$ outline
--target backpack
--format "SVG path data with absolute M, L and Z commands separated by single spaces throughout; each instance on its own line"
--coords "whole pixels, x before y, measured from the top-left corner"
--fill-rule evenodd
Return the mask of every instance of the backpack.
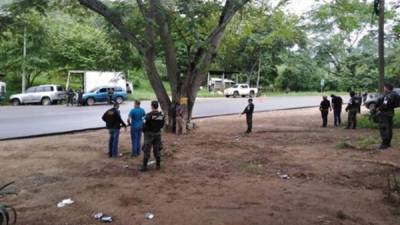
M 392 97 L 393 104 L 393 108 L 397 108 L 400 107 L 400 96 L 397 92 L 393 91 L 392 94 L 391 98 Z

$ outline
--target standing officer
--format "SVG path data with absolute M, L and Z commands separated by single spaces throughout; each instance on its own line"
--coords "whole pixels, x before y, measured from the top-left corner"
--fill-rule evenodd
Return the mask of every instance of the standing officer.
M 70 88 L 69 88 L 66 94 L 67 96 L 67 102 L 66 106 L 70 106 L 69 105 L 73 106 L 73 99 L 75 94 L 73 90 Z
M 112 88 L 108 88 L 107 92 L 108 98 L 108 102 L 111 106 L 112 102 L 112 99 L 114 92 Z
M 78 92 L 78 97 L 77 104 L 78 106 L 82 106 L 83 104 L 83 96 L 84 92 L 82 88 L 80 88 Z
M 340 96 L 336 96 L 333 94 L 331 95 L 331 99 L 334 115 L 334 126 L 339 126 L 341 123 L 341 113 L 343 101 L 341 97 Z
M 323 122 L 322 127 L 326 127 L 327 126 L 328 116 L 329 111 L 332 111 L 331 105 L 329 101 L 328 99 L 327 101 L 327 96 L 323 96 L 323 99 L 320 104 L 320 109 Z
M 248 104 L 244 110 L 241 114 L 241 115 L 246 114 L 246 116 L 247 128 L 246 133 L 251 133 L 252 129 L 252 119 L 254 110 L 254 106 L 252 98 L 248 99 Z
M 121 124 L 124 128 L 126 132 L 126 125 L 120 116 L 119 105 L 118 103 L 114 103 L 113 108 L 110 109 L 106 111 L 102 117 L 102 121 L 106 122 L 106 126 L 109 131 L 109 135 L 110 135 L 109 139 L 108 150 L 109 157 L 117 157 L 118 155 L 118 146 Z
M 359 111 L 359 105 L 361 104 L 358 97 L 356 96 L 354 91 L 350 91 L 350 97 L 351 97 L 346 108 L 346 112 L 348 112 L 348 124 L 346 128 L 344 129 L 351 129 L 349 128 L 356 129 L 357 121 L 357 114 Z
M 161 140 L 161 130 L 164 126 L 165 118 L 162 112 L 158 111 L 159 103 L 156 101 L 151 101 L 151 111 L 145 117 L 145 122 L 143 128 L 144 136 L 144 140 L 143 153 L 144 151 L 143 165 L 141 169 L 143 172 L 147 170 L 147 164 L 150 157 L 151 146 L 153 148 L 153 153 L 156 160 L 156 166 L 158 171 L 161 167 L 161 149 L 162 145 Z
M 376 104 L 377 110 L 377 120 L 379 124 L 380 134 L 382 141 L 381 146 L 380 144 L 379 149 L 386 149 L 391 147 L 391 143 L 392 135 L 393 124 L 394 108 L 397 107 L 398 101 L 399 101 L 398 96 L 393 90 L 393 86 L 390 84 L 384 84 L 384 96 L 379 99 L 377 105 Z

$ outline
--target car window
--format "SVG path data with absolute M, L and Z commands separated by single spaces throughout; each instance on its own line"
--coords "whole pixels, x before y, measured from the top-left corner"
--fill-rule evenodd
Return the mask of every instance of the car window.
M 241 85 L 241 88 L 247 88 L 247 85 Z
M 123 91 L 122 90 L 122 88 L 120 87 L 116 87 L 115 86 L 114 91 L 119 92 Z
M 31 93 L 35 92 L 36 88 L 37 87 L 31 87 L 27 89 L 26 92 L 27 93 Z
M 107 89 L 106 88 L 102 88 L 98 91 L 101 92 L 107 92 Z
M 63 87 L 61 86 L 57 86 L 57 91 L 63 91 Z
M 238 88 L 238 85 L 235 85 L 231 88 Z

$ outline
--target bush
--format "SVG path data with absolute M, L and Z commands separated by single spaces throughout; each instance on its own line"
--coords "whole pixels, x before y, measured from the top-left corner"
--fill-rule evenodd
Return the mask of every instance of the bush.
M 369 114 L 365 114 L 360 116 L 357 122 L 358 123 L 358 127 L 363 128 L 377 129 L 379 124 L 375 123 L 369 119 Z M 394 124 L 393 128 L 400 128 L 400 109 L 397 109 L 395 112 L 394 120 Z

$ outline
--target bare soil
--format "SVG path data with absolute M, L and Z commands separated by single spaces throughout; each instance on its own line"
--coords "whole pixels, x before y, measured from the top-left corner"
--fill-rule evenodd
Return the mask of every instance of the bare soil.
M 108 135 L 106 130 L 40 138 L 0 142 L 0 185 L 15 180 L 17 195 L 0 197 L 0 202 L 15 206 L 19 214 L 19 225 L 72 225 L 101 224 L 92 217 L 96 212 L 102 212 L 113 216 L 113 224 L 130 225 L 138 224 L 187 225 L 242 225 L 279 225 L 347 224 L 374 225 L 383 224 L 400 225 L 399 211 L 384 200 L 387 174 L 399 172 L 400 160 L 400 147 L 396 146 L 386 151 L 377 152 L 362 148 L 338 147 L 344 141 L 354 141 L 377 136 L 378 131 L 365 129 L 347 130 L 332 127 L 320 128 L 321 121 L 318 109 L 307 109 L 258 113 L 254 115 L 254 133 L 245 136 L 245 118 L 237 116 L 220 117 L 197 120 L 198 128 L 187 135 L 179 136 L 168 134 L 163 135 L 164 153 L 161 172 L 152 169 L 144 174 L 137 171 L 142 158 L 130 158 L 130 143 L 129 132 L 121 132 L 120 147 L 123 156 L 115 159 L 107 158 L 106 147 Z M 57 209 L 57 203 L 67 197 L 75 201 L 72 205 Z M 155 213 L 155 218 L 151 220 L 144 219 L 147 212 Z M 289 179 L 282 179 L 281 175 L 288 175 Z

